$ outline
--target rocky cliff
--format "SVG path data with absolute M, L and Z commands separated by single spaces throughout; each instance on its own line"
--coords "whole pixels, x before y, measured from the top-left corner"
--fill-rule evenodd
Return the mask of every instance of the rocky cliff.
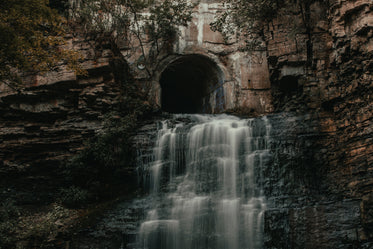
M 28 191 L 32 188 L 39 188 L 33 190 L 32 198 L 37 198 L 39 191 L 43 192 L 43 185 L 48 185 L 57 179 L 59 175 L 53 175 L 53 173 L 63 161 L 80 151 L 84 141 L 91 137 L 101 129 L 103 116 L 114 109 L 121 92 L 120 85 L 115 82 L 113 72 L 109 62 L 111 55 L 108 49 L 102 51 L 98 58 L 96 49 L 88 42 L 83 42 L 82 38 L 71 36 L 69 40 L 70 46 L 80 51 L 85 56 L 84 67 L 88 70 L 89 76 L 80 78 L 62 68 L 57 71 L 40 76 L 31 76 L 26 78 L 27 88 L 21 92 L 17 92 L 10 89 L 2 88 L 0 94 L 0 117 L 1 121 L 0 130 L 0 167 L 2 186 L 7 186 L 8 190 L 12 190 L 12 186 L 19 180 L 24 184 L 24 191 Z M 46 176 L 52 174 L 52 178 Z
M 278 16 L 267 28 L 265 33 L 271 74 L 271 80 L 275 109 L 282 111 L 290 111 L 294 113 L 308 113 L 306 118 L 300 115 L 292 121 L 290 126 L 284 126 L 284 133 L 277 136 L 276 148 L 274 154 L 282 160 L 269 174 L 280 179 L 275 184 L 281 188 L 267 189 L 268 196 L 272 196 L 277 208 L 268 212 L 266 218 L 266 227 L 269 235 L 266 243 L 269 248 L 313 248 L 317 246 L 323 248 L 370 248 L 372 241 L 372 190 L 373 141 L 372 136 L 372 107 L 373 12 L 372 1 L 337 1 L 317 2 L 311 5 L 309 19 L 312 30 L 308 33 L 305 27 L 298 26 L 302 21 L 302 13 L 294 11 L 293 16 Z M 280 120 L 276 125 L 284 125 Z
M 373 217 L 371 212 L 373 197 L 372 167 L 373 163 L 373 142 L 372 138 L 373 106 L 372 102 L 373 86 L 372 66 L 373 60 L 373 5 L 371 1 L 338 1 L 333 4 L 331 11 L 331 25 L 330 32 L 333 43 L 330 58 L 331 68 L 323 92 L 322 105 L 331 118 L 321 123 L 321 128 L 329 133 L 330 138 L 324 147 L 329 148 L 321 160 L 328 161 L 329 172 L 328 179 L 330 192 L 349 198 L 360 198 L 361 218 L 368 236 L 372 239 Z
M 22 247 L 40 246 L 48 240 L 53 242 L 58 233 L 62 234 L 81 217 L 76 215 L 75 210 L 71 213 L 55 204 L 60 197 L 61 189 L 71 186 L 63 172 L 66 161 L 84 149 L 86 142 L 102 130 L 105 117 L 111 112 L 118 110 L 122 98 L 124 78 L 119 76 L 120 72 L 126 72 L 126 67 L 117 63 L 109 48 L 96 48 L 93 42 L 77 33 L 68 38 L 70 47 L 80 51 L 84 57 L 83 67 L 88 71 L 88 77 L 78 77 L 72 72 L 66 71 L 62 65 L 58 70 L 43 75 L 33 76 L 25 76 L 26 88 L 19 92 L 2 86 L 0 92 L 0 195 L 1 202 L 0 211 L 0 248 L 16 248 L 15 242 Z M 75 188 L 66 195 L 75 198 L 86 198 Z

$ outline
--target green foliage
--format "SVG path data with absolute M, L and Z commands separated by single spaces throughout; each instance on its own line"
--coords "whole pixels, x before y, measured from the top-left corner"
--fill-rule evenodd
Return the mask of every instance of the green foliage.
M 18 238 L 28 242 L 28 245 L 24 248 L 35 248 L 31 245 L 38 245 L 38 248 L 51 248 L 47 243 L 55 239 L 58 234 L 63 228 L 65 221 L 71 217 L 73 213 L 69 210 L 61 206 L 55 204 L 46 212 L 41 212 L 33 216 L 25 216 L 21 218 L 18 225 L 19 229 L 18 234 Z
M 135 133 L 139 120 L 148 115 L 153 110 L 150 104 L 146 100 L 146 95 L 141 89 L 138 84 L 134 84 L 133 80 L 130 75 L 128 66 L 123 59 L 117 58 L 111 61 L 111 65 L 114 70 L 114 76 L 116 81 L 121 83 L 122 90 L 118 106 L 113 107 L 113 111 L 105 115 L 103 119 L 103 126 L 102 130 L 98 132 L 96 136 L 87 141 L 83 149 L 78 153 L 65 165 L 64 173 L 68 186 L 72 185 L 88 191 L 94 197 L 100 198 L 112 193 L 116 195 L 123 189 L 122 186 L 129 187 L 131 181 L 136 181 L 135 172 L 134 153 L 133 148 L 132 137 Z M 90 197 L 88 201 L 93 201 Z
M 308 35 L 307 46 L 307 56 L 309 63 L 312 61 L 312 54 L 311 33 L 313 24 L 311 18 L 310 5 L 316 2 L 319 2 L 324 5 L 328 5 L 328 1 L 322 0 L 226 0 L 224 3 L 226 7 L 226 11 L 218 14 L 215 21 L 210 24 L 212 30 L 221 32 L 227 41 L 234 35 L 245 39 L 247 47 L 244 50 L 263 49 L 261 40 L 263 33 L 263 28 L 265 24 L 271 21 L 279 15 L 286 16 L 290 19 L 292 15 L 300 15 L 302 21 L 298 23 L 293 23 L 293 27 L 291 32 L 304 33 Z
M 69 68 L 74 70 L 79 73 L 84 73 L 79 64 L 80 55 L 76 52 L 61 47 L 66 44 L 64 38 L 66 20 L 58 14 L 56 10 L 49 8 L 49 0 L 0 0 L 0 82 L 4 83 L 14 88 L 21 87 L 22 83 L 20 73 L 27 72 L 35 72 L 33 73 L 45 72 L 53 69 L 59 64 L 65 60 Z
M 212 30 L 221 32 L 226 39 L 227 39 L 233 35 L 242 35 L 249 36 L 253 33 L 258 32 L 261 28 L 261 24 L 272 19 L 276 16 L 278 10 L 283 4 L 284 0 L 228 0 L 224 2 L 227 9 L 225 12 L 220 13 L 217 17 L 215 21 L 210 24 Z
M 101 34 L 108 33 L 123 38 L 121 35 L 138 35 L 143 36 L 150 35 L 151 39 L 168 38 L 170 34 L 175 32 L 178 25 L 186 26 L 191 19 L 192 9 L 195 5 L 190 4 L 187 0 L 175 1 L 168 0 L 160 1 L 136 0 L 135 1 L 119 0 L 103 0 L 99 1 L 91 0 L 81 0 L 77 6 L 73 10 L 72 16 L 85 27 L 87 32 L 93 32 Z M 144 12 L 150 12 L 150 15 L 143 15 Z M 129 39 L 130 37 L 125 37 Z
M 10 245 L 15 241 L 13 241 L 14 239 L 10 236 L 15 232 L 16 228 L 16 221 L 14 220 L 6 220 L 8 221 L 0 222 L 0 249 L 5 248 L 11 248 Z
M 61 189 L 59 195 L 59 199 L 63 205 L 74 208 L 79 207 L 87 203 L 88 199 L 89 199 L 89 195 L 88 191 L 74 186 L 69 186 L 71 187 Z
M 54 204 L 46 209 L 39 210 L 31 215 L 20 207 L 18 207 L 14 201 L 10 199 L 5 199 L 0 205 L 0 249 L 17 248 L 35 248 L 36 244 L 38 248 L 53 248 L 47 245 L 58 236 L 62 230 L 63 233 L 68 225 L 68 223 L 76 214 L 76 212 L 67 209 L 59 205 Z M 75 190 L 75 199 L 79 196 Z
M 79 22 L 79 24 L 83 26 L 87 32 L 94 33 L 98 35 L 115 32 L 117 30 L 118 33 L 122 33 L 126 29 L 129 24 L 129 18 L 128 11 L 129 7 L 126 3 L 127 1 L 119 0 L 103 0 L 99 1 L 91 0 L 82 0 L 74 2 L 70 7 L 72 11 L 72 18 Z M 131 4 L 132 1 L 128 1 Z M 139 5 L 138 8 L 142 8 Z
M 118 41 L 126 43 L 128 56 L 132 56 L 134 52 L 141 51 L 144 65 L 147 73 L 150 77 L 152 73 L 149 67 L 154 59 L 163 49 L 167 49 L 170 43 L 178 33 L 177 31 L 179 26 L 185 26 L 192 20 L 192 9 L 196 6 L 185 0 L 176 1 L 168 0 L 161 1 L 145 0 L 135 0 L 131 1 L 125 0 L 103 0 L 99 1 L 91 0 L 80 0 L 78 5 L 72 8 L 73 11 L 72 16 L 79 24 L 85 28 L 87 34 L 94 36 L 96 41 L 101 41 L 109 38 L 113 44 L 117 44 Z M 151 48 L 149 53 L 145 51 L 145 45 Z M 151 14 L 143 14 L 146 12 Z
M 165 0 L 160 3 L 156 4 L 150 8 L 150 16 L 145 19 L 145 30 L 150 40 L 157 49 L 159 49 L 159 41 L 167 42 L 173 40 L 177 34 L 177 26 L 187 26 L 192 18 L 192 8 L 195 6 L 190 4 L 186 1 L 177 1 Z
M 20 213 L 14 201 L 10 199 L 7 199 L 3 201 L 0 207 L 0 222 L 4 221 L 8 221 L 8 220 L 19 216 Z
M 71 159 L 66 165 L 64 174 L 71 184 L 95 194 L 96 197 L 104 197 L 109 188 L 115 185 L 123 184 L 123 177 L 128 176 L 133 168 L 133 154 L 131 140 L 130 138 L 135 128 L 137 121 L 137 117 L 133 115 L 128 115 L 122 118 L 116 113 L 107 115 L 104 129 L 95 137 L 88 142 L 85 149 Z M 78 191 L 75 187 L 63 192 L 68 197 L 64 200 L 70 199 L 73 205 L 74 199 L 84 199 L 83 196 L 89 193 Z M 79 200 L 75 203 L 78 204 Z
M 0 208 L 0 248 L 8 248 L 11 243 L 13 242 L 12 240 L 12 236 L 11 236 L 16 230 L 17 220 L 18 216 L 19 218 L 20 212 L 14 201 L 10 199 L 6 199 L 1 203 Z

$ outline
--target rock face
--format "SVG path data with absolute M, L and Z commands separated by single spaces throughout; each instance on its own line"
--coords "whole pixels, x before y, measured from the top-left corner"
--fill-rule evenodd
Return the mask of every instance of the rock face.
M 10 89 L 2 88 L 0 94 L 0 163 L 1 187 L 6 187 L 9 191 L 13 191 L 13 186 L 21 184 L 23 189 L 17 191 L 32 191 L 30 202 L 37 202 L 44 193 L 49 191 L 42 186 L 48 186 L 54 183 L 58 184 L 59 177 L 56 172 L 63 161 L 75 154 L 83 148 L 83 142 L 89 139 L 102 128 L 102 120 L 105 114 L 115 109 L 121 94 L 121 85 L 114 80 L 113 66 L 108 62 L 111 57 L 109 50 L 103 50 L 100 59 L 95 60 L 95 49 L 81 37 L 71 37 L 69 41 L 71 46 L 81 51 L 85 55 L 84 67 L 88 70 L 89 76 L 82 78 L 77 77 L 72 73 L 63 69 L 40 76 L 31 77 L 25 81 L 29 86 L 26 90 L 20 93 L 15 92 Z
M 272 160 L 265 169 L 263 174 L 267 176 L 265 185 L 265 192 L 268 199 L 268 209 L 265 215 L 265 248 L 370 248 L 372 241 L 365 236 L 369 233 L 361 222 L 362 212 L 360 208 L 361 200 L 351 196 L 344 196 L 340 193 L 334 193 L 329 190 L 336 182 L 329 179 L 330 169 L 328 163 L 322 159 L 326 150 L 325 143 L 330 139 L 329 134 L 319 131 L 319 119 L 311 114 L 294 116 L 290 113 L 277 115 L 270 115 L 269 119 L 273 127 L 271 146 Z
M 373 118 L 372 98 L 373 88 L 372 64 L 373 60 L 373 5 L 371 1 L 352 1 L 348 2 L 338 1 L 334 3 L 335 7 L 331 13 L 333 17 L 330 30 L 333 41 L 333 51 L 330 56 L 330 62 L 332 69 L 326 85 L 323 91 L 323 104 L 331 118 L 321 123 L 321 128 L 329 133 L 329 138 L 325 145 L 328 149 L 321 159 L 328 162 L 329 172 L 327 179 L 330 184 L 327 188 L 334 194 L 349 198 L 356 198 L 360 200 L 360 211 L 365 233 L 359 233 L 360 239 L 373 238 L 373 223 L 372 214 L 367 210 L 371 209 L 373 185 L 372 179 L 373 173 L 373 132 L 372 128 Z
M 294 11 L 294 16 L 278 17 L 268 26 L 265 33 L 268 51 L 274 107 L 279 111 L 292 111 L 296 113 L 308 113 L 308 117 L 297 116 L 292 127 L 284 127 L 283 134 L 279 134 L 274 151 L 275 156 L 280 157 L 280 164 L 276 164 L 268 173 L 275 182 L 269 182 L 267 196 L 274 201 L 273 208 L 266 212 L 267 248 L 368 248 L 372 246 L 372 214 L 367 210 L 372 210 L 372 162 L 373 158 L 372 121 L 372 65 L 373 6 L 371 1 L 349 1 L 335 0 L 326 5 L 315 3 L 310 7 L 310 17 L 312 30 L 309 43 L 305 34 L 290 35 L 294 23 L 301 23 L 301 14 Z M 275 125 L 280 125 L 284 122 L 279 120 Z

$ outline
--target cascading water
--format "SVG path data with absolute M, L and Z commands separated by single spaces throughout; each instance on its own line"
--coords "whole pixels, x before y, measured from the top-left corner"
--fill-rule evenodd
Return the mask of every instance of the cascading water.
M 205 115 L 184 115 L 177 118 L 193 120 L 188 122 L 181 122 L 163 121 L 158 133 L 156 144 L 153 153 L 154 160 L 144 166 L 149 173 L 148 182 L 154 209 L 149 210 L 146 220 L 141 225 L 138 237 L 139 248 L 146 249 L 241 249 L 262 248 L 263 216 L 266 205 L 262 187 L 263 180 L 261 169 L 269 156 L 268 145 L 270 126 L 266 118 L 242 120 L 232 116 L 222 115 L 217 116 Z

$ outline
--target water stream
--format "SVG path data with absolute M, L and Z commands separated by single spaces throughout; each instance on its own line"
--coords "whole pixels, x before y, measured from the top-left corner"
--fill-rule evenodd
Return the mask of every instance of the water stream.
M 142 166 L 147 174 L 144 181 L 148 185 L 152 209 L 148 211 L 147 216 L 139 228 L 138 241 L 139 248 L 146 249 L 247 249 L 262 248 L 263 240 L 263 217 L 266 206 L 266 202 L 262 187 L 263 181 L 262 170 L 263 164 L 269 156 L 269 135 L 271 127 L 266 118 L 249 119 L 245 120 L 226 115 L 180 115 L 174 117 L 180 121 L 165 120 L 161 122 L 153 152 L 152 160 Z
M 361 225 L 361 200 L 349 199 L 340 200 L 326 188 L 324 174 L 326 169 L 323 160 L 329 155 L 320 150 L 320 140 L 330 139 L 319 133 L 319 120 L 309 115 L 295 116 L 290 113 L 280 113 L 272 115 L 246 120 L 226 115 L 162 115 L 141 125 L 132 141 L 138 153 L 136 158 L 139 184 L 132 187 L 138 191 L 106 211 L 95 226 L 84 228 L 72 241 L 70 248 L 88 249 L 97 248 L 142 249 L 248 249 L 271 248 L 373 248 L 370 241 L 362 242 L 358 234 L 364 229 Z

